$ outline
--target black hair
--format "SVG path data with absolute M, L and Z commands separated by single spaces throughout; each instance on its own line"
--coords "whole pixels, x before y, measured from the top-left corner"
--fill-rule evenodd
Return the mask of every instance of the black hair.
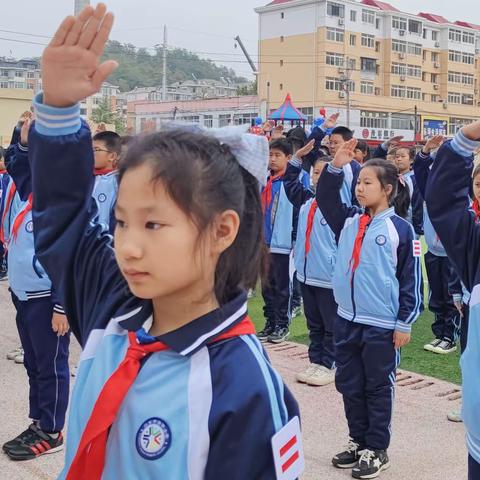
M 344 142 L 352 139 L 354 135 L 353 131 L 346 127 L 342 126 L 338 126 L 331 131 L 330 137 L 335 134 L 339 135 L 343 138 Z
M 218 301 L 221 305 L 232 298 L 241 289 L 253 288 L 259 277 L 264 275 L 266 270 L 266 251 L 263 240 L 263 220 L 259 184 L 255 177 L 242 168 L 228 146 L 222 144 L 216 139 L 201 133 L 176 129 L 134 138 L 130 144 L 125 158 L 120 160 L 119 173 L 119 185 L 127 170 L 146 164 L 152 168 L 152 182 L 161 182 L 172 199 L 195 223 L 199 231 L 199 241 L 218 213 L 230 209 L 236 211 L 240 218 L 240 227 L 236 238 L 231 246 L 222 253 L 216 266 L 214 290 Z
M 375 158 L 367 161 L 362 168 L 371 167 L 375 170 L 378 179 L 384 189 L 386 189 L 387 185 L 392 185 L 392 191 L 388 198 L 390 206 L 394 206 L 397 215 L 405 219 L 407 218 L 410 205 L 410 194 L 408 186 L 400 181 L 398 168 L 391 162 L 384 159 Z
M 295 152 L 301 148 L 306 144 L 307 137 L 304 129 L 300 126 L 296 126 L 296 127 L 290 130 L 286 135 L 287 140 L 291 143 L 293 152 Z
M 98 133 L 94 135 L 93 140 L 96 141 L 100 141 L 104 142 L 107 148 L 110 152 L 117 153 L 119 156 L 121 152 L 121 138 L 116 132 L 110 131 L 104 131 Z
M 129 144 L 133 139 L 134 137 L 131 135 L 124 135 L 120 137 L 120 142 L 121 146 L 125 146 Z
M 318 157 L 313 161 L 312 166 L 315 167 L 317 163 L 323 162 L 324 163 L 328 163 L 332 161 L 332 157 L 324 155 Z
M 472 180 L 476 178 L 480 173 L 480 164 L 477 164 L 474 169 L 472 175 Z
M 286 156 L 291 155 L 292 155 L 292 146 L 290 142 L 287 139 L 283 138 L 279 138 L 272 140 L 269 145 L 270 150 L 274 149 L 279 150 L 285 154 Z
M 366 154 L 364 161 L 367 161 L 369 158 L 370 160 L 370 149 L 368 145 L 365 141 L 361 140 L 359 140 L 355 148 L 360 150 L 365 156 Z

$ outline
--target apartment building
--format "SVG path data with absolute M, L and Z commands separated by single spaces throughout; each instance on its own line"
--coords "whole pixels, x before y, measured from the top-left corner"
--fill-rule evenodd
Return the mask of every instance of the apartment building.
M 480 26 L 463 21 L 452 22 L 438 15 L 427 13 L 414 14 L 402 12 L 390 4 L 375 0 L 275 0 L 266 6 L 255 9 L 259 16 L 259 73 L 258 80 L 259 98 L 268 104 L 269 110 L 279 106 L 287 93 L 291 94 L 298 108 L 312 119 L 318 115 L 318 108 L 325 107 L 327 112 L 340 111 L 342 124 L 348 123 L 358 136 L 371 140 L 382 140 L 394 134 L 403 134 L 407 140 L 414 140 L 417 118 L 417 139 L 424 138 L 436 133 L 453 134 L 462 125 L 470 122 L 480 114 L 480 98 L 478 82 L 480 75 Z
M 6 89 L 31 90 L 35 93 L 41 90 L 42 83 L 41 80 L 41 72 L 38 60 L 34 59 L 24 59 L 18 60 L 11 58 L 0 57 L 0 89 Z

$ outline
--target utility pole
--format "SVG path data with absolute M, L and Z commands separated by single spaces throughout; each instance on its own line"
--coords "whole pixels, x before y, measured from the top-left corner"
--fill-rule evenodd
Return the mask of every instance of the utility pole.
M 163 52 L 163 69 L 162 90 L 162 101 L 166 102 L 167 96 L 167 27 L 168 26 L 164 25 L 164 31 Z
M 341 85 L 341 91 L 345 92 L 346 96 L 346 127 L 350 128 L 351 104 L 350 93 L 350 80 L 352 71 L 351 66 L 350 60 L 348 57 L 345 59 L 346 63 L 346 67 L 343 73 L 339 77 Z
M 254 75 L 257 75 L 258 73 L 257 69 L 243 43 L 239 36 L 237 35 L 234 39 L 236 43 L 235 48 L 237 43 L 238 43 L 252 70 Z
M 419 141 L 419 131 L 418 112 L 418 108 L 416 104 L 414 107 L 414 141 L 417 142 Z

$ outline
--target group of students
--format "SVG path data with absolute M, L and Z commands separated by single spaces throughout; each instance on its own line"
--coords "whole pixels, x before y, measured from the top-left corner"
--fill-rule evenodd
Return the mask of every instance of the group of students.
M 10 146 L 5 153 L 5 171 L 2 178 L 1 231 L 1 241 L 7 266 L 9 288 L 16 313 L 16 320 L 21 346 L 7 354 L 7 359 L 24 364 L 29 379 L 29 417 L 32 423 L 13 439 L 3 444 L 3 451 L 13 460 L 29 460 L 45 453 L 50 453 L 60 450 L 63 445 L 62 430 L 64 426 L 69 394 L 69 324 L 49 276 L 38 259 L 34 245 L 32 209 L 33 202 L 31 169 L 28 158 L 30 129 L 32 128 L 33 115 L 30 111 L 24 113 L 15 128 Z M 104 226 L 106 230 L 114 228 L 113 210 L 118 190 L 116 174 L 117 163 L 121 152 L 121 139 L 115 132 L 101 131 L 93 135 L 94 168 L 92 172 L 95 182 L 92 194 L 97 206 L 97 214 L 93 221 Z
M 334 381 L 343 398 L 350 436 L 347 448 L 333 457 L 334 467 L 351 468 L 354 479 L 375 478 L 390 465 L 387 451 L 390 441 L 396 370 L 400 360 L 400 348 L 409 342 L 411 329 L 422 308 L 421 246 L 415 224 L 421 197 L 451 265 L 468 291 L 471 323 L 467 346 L 462 357 L 464 388 L 463 416 L 468 434 L 470 480 L 480 476 L 480 389 L 478 380 L 480 330 L 477 319 L 480 277 L 479 258 L 478 201 L 470 203 L 472 151 L 480 145 L 480 122 L 462 129 L 453 141 L 444 143 L 433 160 L 429 152 L 414 159 L 415 179 L 400 147 L 396 164 L 388 160 L 388 145 L 383 145 L 363 164 L 353 159 L 363 154 L 350 129 L 335 126 L 337 114 L 312 131 L 309 141 L 291 156 L 291 144 L 281 138 L 273 141 L 237 130 L 172 129 L 132 139 L 114 174 L 120 139 L 92 136 L 88 125 L 80 119 L 80 100 L 96 92 L 117 65 L 114 61 L 99 62 L 114 21 L 103 3 L 64 20 L 42 56 L 43 93 L 34 98 L 35 124 L 26 118 L 17 142 L 10 147 L 6 164 L 16 192 L 11 198 L 12 224 L 6 231 L 10 282 L 30 385 L 30 428 L 2 447 L 13 460 L 32 458 L 61 448 L 63 424 L 68 397 L 68 328 L 83 347 L 71 401 L 65 465 L 59 478 L 70 480 L 125 478 L 253 479 L 296 478 L 299 474 L 299 405 L 271 365 L 259 340 L 280 342 L 288 337 L 290 284 L 288 270 L 292 248 L 311 339 L 309 368 L 298 380 L 320 385 Z M 247 312 L 247 293 L 262 276 L 266 326 L 257 336 Z M 328 127 L 334 128 L 330 135 L 330 158 L 318 155 Z M 438 328 L 438 346 L 450 339 L 446 327 Z M 480 190 L 480 179 L 476 179 L 473 191 Z M 311 186 L 304 179 L 311 169 Z

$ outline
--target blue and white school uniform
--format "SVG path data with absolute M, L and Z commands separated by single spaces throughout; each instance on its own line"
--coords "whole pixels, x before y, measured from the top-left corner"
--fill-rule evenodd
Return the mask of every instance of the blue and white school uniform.
M 31 180 L 27 149 L 18 144 L 14 147 L 8 170 L 17 187 L 17 201 L 12 202 L 8 229 L 8 276 L 13 302 L 17 311 L 16 322 L 24 354 L 24 366 L 28 374 L 30 387 L 29 402 L 29 418 L 38 421 L 42 430 L 48 432 L 57 432 L 63 430 L 69 394 L 69 371 L 68 362 L 69 334 L 58 336 L 52 329 L 52 317 L 54 310 L 61 314 L 64 310 L 57 303 L 52 292 L 52 283 L 35 254 L 33 229 L 32 212 L 28 210 L 14 237 L 13 228 L 16 219 L 27 208 L 29 196 L 31 192 Z
M 170 349 L 151 354 L 145 361 L 134 383 L 127 394 L 109 432 L 102 479 L 158 478 L 179 479 L 275 479 L 275 471 L 270 441 L 273 434 L 281 429 L 298 411 L 298 406 L 279 376 L 271 366 L 264 351 L 254 335 L 245 335 L 213 344 L 211 340 L 243 319 L 247 315 L 246 294 L 241 292 L 222 307 L 174 331 L 153 339 L 163 342 Z M 90 221 L 96 212 L 95 202 L 88 210 L 86 196 L 93 185 L 93 155 L 89 127 L 80 121 L 79 105 L 66 109 L 55 109 L 38 103 L 41 97 L 36 98 L 37 121 L 31 137 L 36 246 L 39 257 L 57 288 L 72 328 L 83 349 L 71 405 L 65 467 L 59 478 L 64 479 L 74 456 L 87 420 L 104 384 L 124 358 L 128 343 L 127 332 L 135 331 L 140 342 L 150 341 L 140 329 L 148 331 L 152 313 L 151 301 L 141 300 L 131 294 L 116 262 L 110 236 L 97 224 Z M 163 431 L 162 441 L 148 452 L 141 441 L 152 422 Z M 62 115 L 66 123 L 53 128 L 43 119 L 45 115 Z M 52 176 L 61 180 L 52 184 Z M 61 203 L 58 213 L 54 206 Z M 44 169 L 47 162 L 52 170 Z
M 393 330 L 409 333 L 422 308 L 421 259 L 420 246 L 409 223 L 396 215 L 392 207 L 373 217 L 364 235 L 359 264 L 352 275 L 351 268 L 352 251 L 359 229 L 361 210 L 356 207 L 348 207 L 341 202 L 340 193 L 343 180 L 343 171 L 329 164 L 320 177 L 316 196 L 319 207 L 339 242 L 332 283 L 340 320 L 335 324 L 334 334 L 337 372 L 336 385 L 344 400 L 351 437 L 364 448 L 385 450 L 389 446 L 396 371 L 401 354 L 393 345 Z
M 114 212 L 118 191 L 118 171 L 115 170 L 103 175 L 96 175 L 92 196 L 96 201 L 98 212 L 98 217 L 96 221 L 104 226 L 108 230 L 113 233 L 115 223 L 114 218 Z
M 469 191 L 471 187 L 473 163 L 473 152 L 480 146 L 480 142 L 468 140 L 460 131 L 453 140 L 445 143 L 439 150 L 428 179 L 425 199 L 431 220 L 451 260 L 467 290 L 471 292 L 470 305 L 470 319 L 467 346 L 461 358 L 462 374 L 462 418 L 467 431 L 467 445 L 470 456 L 469 465 L 469 479 L 474 480 L 480 476 L 480 388 L 479 376 L 480 362 L 480 228 L 475 215 L 470 209 Z

